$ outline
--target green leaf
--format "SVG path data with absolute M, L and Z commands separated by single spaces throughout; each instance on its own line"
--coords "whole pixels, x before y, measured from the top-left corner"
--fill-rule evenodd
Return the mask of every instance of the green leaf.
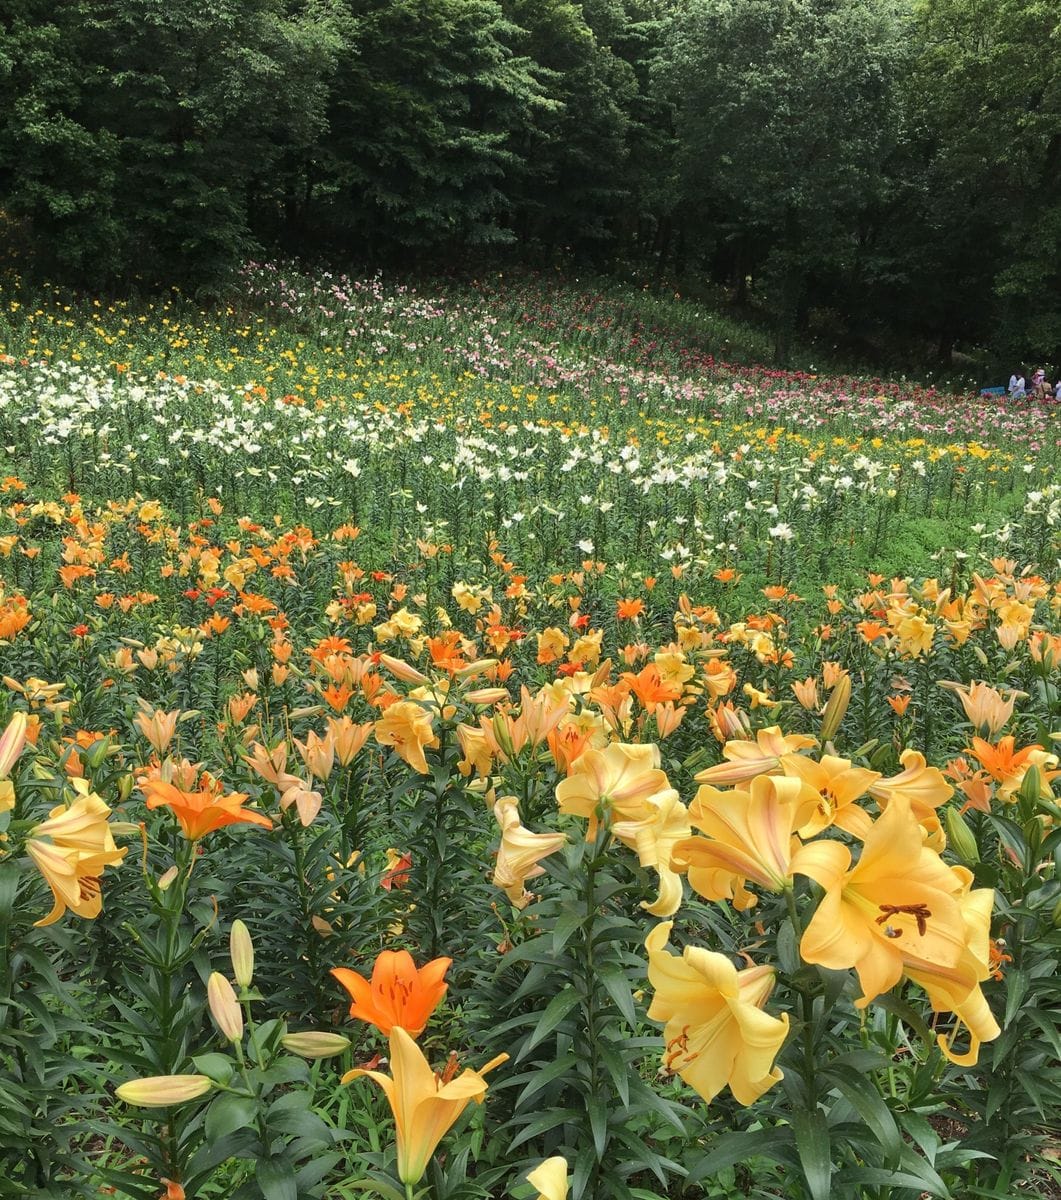
M 1027 973 L 1019 968 L 1006 972 L 1006 985 L 1007 993 L 1005 1013 L 1002 1027 L 1009 1028 L 1027 992 L 1029 981 Z
M 631 990 L 625 972 L 620 968 L 614 965 L 606 965 L 599 968 L 596 972 L 596 978 L 603 986 L 631 1028 L 636 1026 L 636 1014 Z
M 592 1137 L 598 1160 L 603 1160 L 608 1139 L 608 1109 L 606 1100 L 599 1096 L 588 1096 L 586 1100 L 587 1109 Z
M 801 1111 L 794 1114 L 791 1121 L 799 1160 L 812 1200 L 831 1200 L 831 1143 L 829 1131 L 824 1115 L 819 1111 Z
M 834 1083 L 836 1088 L 871 1130 L 883 1149 L 888 1163 L 893 1164 L 898 1162 L 902 1146 L 901 1137 L 893 1116 L 870 1078 L 859 1074 L 853 1068 L 832 1065 L 824 1075 Z
M 0 866 L 0 927 L 4 927 L 10 924 L 13 911 L 15 898 L 19 882 L 20 872 L 17 859 L 9 859 Z
M 787 1126 L 746 1132 L 732 1132 L 720 1137 L 710 1152 L 692 1163 L 688 1168 L 687 1183 L 694 1184 L 705 1178 L 714 1176 L 731 1166 L 758 1158 L 763 1158 L 777 1162 L 784 1161 L 785 1155 L 780 1152 L 790 1150 L 793 1145 L 793 1132 Z
M 361 1191 L 377 1193 L 386 1200 L 406 1200 L 405 1194 L 381 1177 L 375 1176 L 374 1177 L 350 1181 L 345 1186 Z
M 273 1156 L 259 1161 L 256 1168 L 255 1177 L 262 1192 L 263 1200 L 298 1200 L 294 1166 L 286 1156 Z
M 517 1063 L 533 1048 L 558 1027 L 580 1000 L 580 994 L 570 985 L 564 985 L 562 989 L 549 1003 L 516 1058 Z
M 509 1145 L 510 1152 L 526 1141 L 552 1129 L 561 1123 L 577 1121 L 582 1114 L 580 1110 L 573 1108 L 561 1108 L 549 1110 L 528 1121 Z
M 206 1075 L 220 1083 L 227 1085 L 233 1078 L 235 1070 L 232 1060 L 226 1055 L 219 1053 L 207 1053 L 192 1057 L 192 1061 L 198 1073 Z
M 937 1043 L 935 1036 L 923 1019 L 909 1003 L 892 994 L 886 994 L 876 997 L 874 1004 L 898 1017 L 906 1024 L 925 1042 L 926 1046 L 933 1046 Z
M 253 1125 L 257 1112 L 257 1101 L 252 1097 L 227 1093 L 219 1096 L 212 1102 L 207 1110 L 205 1121 L 205 1131 L 208 1141 L 215 1141 L 235 1131 Z

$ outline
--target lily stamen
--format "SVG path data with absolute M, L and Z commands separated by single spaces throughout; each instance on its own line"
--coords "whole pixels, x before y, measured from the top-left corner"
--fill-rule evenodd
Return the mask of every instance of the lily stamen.
M 923 903 L 908 905 L 897 905 L 883 904 L 878 906 L 882 913 L 876 920 L 876 924 L 883 925 L 890 917 L 900 914 L 912 915 L 916 921 L 919 936 L 924 937 L 927 931 L 927 919 L 932 916 L 930 909 Z M 889 925 L 885 933 L 892 938 L 902 937 L 902 929 L 896 930 Z
M 685 1025 L 682 1029 L 681 1033 L 667 1043 L 667 1051 L 663 1066 L 665 1071 L 671 1074 L 675 1072 L 674 1063 L 682 1057 L 688 1055 L 688 1048 L 689 1026 Z

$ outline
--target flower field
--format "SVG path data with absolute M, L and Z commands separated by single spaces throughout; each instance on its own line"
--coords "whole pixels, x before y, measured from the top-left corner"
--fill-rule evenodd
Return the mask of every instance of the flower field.
M 114 303 L 0 281 L 0 918 L 5 929 L 0 1017 L 0 1195 L 411 1200 L 787 1197 L 795 1200 L 1042 1196 L 1059 1189 L 1060 911 L 1061 432 L 1056 411 L 922 384 L 737 366 L 728 347 L 748 337 L 678 298 L 530 275 L 415 288 L 251 263 L 236 294 L 206 309 L 183 297 Z

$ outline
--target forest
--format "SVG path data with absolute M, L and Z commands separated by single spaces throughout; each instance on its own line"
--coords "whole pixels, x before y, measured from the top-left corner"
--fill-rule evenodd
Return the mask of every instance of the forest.
M 498 263 L 565 264 L 714 292 L 764 319 L 780 361 L 815 322 L 861 343 L 950 359 L 954 348 L 986 347 L 996 363 L 1061 362 L 1061 27 L 1054 0 L 371 0 L 7 0 L 0 7 L 0 196 L 6 252 L 48 276 L 98 289 L 174 283 L 207 292 L 250 255 L 280 253 L 360 271 L 382 268 L 437 272 Z

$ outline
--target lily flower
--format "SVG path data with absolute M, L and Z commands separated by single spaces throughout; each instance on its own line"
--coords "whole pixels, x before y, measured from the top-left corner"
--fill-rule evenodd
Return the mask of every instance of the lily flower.
M 176 729 L 181 713 L 179 709 L 167 712 L 154 708 L 143 700 L 139 700 L 140 710 L 135 719 L 135 723 L 152 747 L 160 756 L 164 754 L 175 735 Z
M 589 820 L 587 840 L 592 840 L 596 835 L 598 824 L 596 815 L 598 806 L 607 805 L 619 820 L 643 818 L 642 806 L 649 797 L 669 787 L 669 780 L 660 767 L 660 753 L 657 745 L 612 743 L 603 750 L 587 749 L 573 763 L 569 776 L 557 785 L 556 793 L 560 812 Z
M 942 1034 L 936 1038 L 942 1052 L 951 1062 L 961 1066 L 975 1066 L 978 1060 L 980 1043 L 999 1037 L 1001 1030 L 988 1005 L 979 985 L 992 975 L 990 963 L 990 922 L 994 896 L 993 889 L 966 890 L 960 901 L 966 943 L 958 961 L 952 968 L 904 954 L 904 966 L 907 977 L 927 992 L 933 1012 L 954 1012 L 958 1023 L 950 1038 Z M 952 1046 L 962 1024 L 969 1030 L 971 1048 L 964 1054 L 957 1054 Z
M 637 853 L 641 866 L 654 869 L 659 877 L 659 894 L 655 900 L 642 902 L 642 908 L 656 916 L 671 916 L 678 910 L 682 899 L 682 887 L 679 875 L 671 865 L 675 847 L 691 835 L 688 811 L 675 789 L 666 787 L 646 798 L 639 813 L 629 812 L 625 819 L 613 820 L 611 831 L 622 842 Z
M 51 889 L 54 897 L 54 906 L 47 916 L 34 924 L 47 927 L 59 920 L 68 909 L 84 919 L 95 919 L 102 909 L 101 877 L 106 867 L 118 865 L 128 850 L 115 845 L 107 819 L 111 811 L 98 795 L 86 791 L 71 806 L 60 805 L 52 810 L 48 819 L 30 830 L 25 849 Z
M 954 692 L 962 706 L 968 719 L 979 736 L 990 739 L 996 737 L 1012 716 L 1018 693 L 1011 691 L 1008 700 L 996 689 L 982 682 L 972 682 L 968 687 L 944 681 L 939 685 Z
M 430 714 L 422 705 L 409 700 L 392 703 L 380 719 L 376 721 L 374 729 L 375 740 L 381 745 L 391 746 L 404 761 L 420 774 L 429 774 L 429 769 L 424 752 L 426 748 L 437 748 L 440 744 L 433 727 Z
M 162 779 L 151 779 L 142 783 L 142 790 L 147 798 L 147 808 L 154 809 L 167 806 L 177 819 L 187 840 L 198 841 L 214 830 L 237 823 L 250 823 L 266 829 L 272 829 L 272 821 L 264 814 L 242 807 L 249 796 L 242 793 L 224 794 L 220 787 L 214 789 L 204 787 L 197 791 L 183 790 Z
M 897 795 L 906 800 L 915 818 L 931 835 L 933 849 L 942 849 L 945 842 L 937 811 L 953 794 L 954 790 L 938 768 L 928 766 L 922 752 L 907 749 L 900 755 L 900 762 L 904 769 L 900 774 L 889 778 L 879 778 L 867 789 L 883 810 Z
M 771 892 L 782 892 L 791 885 L 793 856 L 802 845 L 794 832 L 817 809 L 818 793 L 797 778 L 761 775 L 751 780 L 748 790 L 723 791 L 703 784 L 689 808 L 690 824 L 704 837 L 691 836 L 677 843 L 673 851 L 673 865 L 687 872 L 691 887 L 707 900 L 731 900 L 737 909 L 749 909 L 757 899 L 745 886 L 748 880 Z
M 539 1192 L 537 1200 L 566 1200 L 569 1191 L 568 1166 L 566 1159 L 562 1156 L 555 1156 L 545 1160 L 527 1175 L 527 1181 Z
M 568 841 L 563 833 L 533 833 L 522 825 L 516 799 L 509 795 L 498 800 L 493 810 L 502 834 L 497 853 L 493 884 L 505 891 L 513 906 L 523 909 L 532 897 L 525 888 L 526 880 L 544 874 L 544 868 L 538 865 L 542 859 L 556 852 Z
M 972 741 L 972 752 L 998 786 L 997 790 L 999 798 L 1010 803 L 1020 789 L 1030 766 L 1039 767 L 1044 789 L 1057 774 L 1058 758 L 1038 744 L 1029 745 L 1019 750 L 1015 750 L 1015 738 L 1011 735 L 1000 738 L 996 746 L 976 736 Z
M 363 747 L 372 729 L 372 722 L 366 722 L 359 725 L 346 716 L 336 718 L 328 716 L 326 720 L 335 750 L 335 755 L 341 766 L 348 766 Z
M 439 1143 L 470 1102 L 482 1103 L 488 1086 L 484 1078 L 487 1073 L 508 1059 L 507 1053 L 497 1056 L 478 1071 L 467 1069 L 453 1077 L 457 1067 L 448 1067 L 442 1075 L 433 1071 L 419 1047 L 402 1027 L 395 1025 L 390 1034 L 391 1077 L 378 1071 L 358 1068 L 346 1073 L 340 1081 L 345 1084 L 363 1076 L 369 1077 L 382 1089 L 390 1105 L 396 1126 L 398 1176 L 403 1183 L 414 1185 L 423 1177 L 430 1159 Z
M 783 735 L 779 726 L 772 726 L 758 731 L 754 740 L 732 738 L 722 748 L 722 755 L 727 761 L 699 772 L 695 777 L 697 782 L 723 786 L 744 782 L 757 776 L 778 770 L 782 757 L 816 745 L 815 739 L 805 735 Z
M 331 973 L 350 995 L 352 1000 L 349 1015 L 374 1025 L 385 1034 L 390 1034 L 394 1028 L 401 1028 L 414 1038 L 423 1032 L 429 1019 L 449 988 L 443 979 L 453 960 L 447 957 L 440 957 L 418 968 L 407 950 L 393 951 L 385 950 L 376 958 L 370 982 L 357 972 L 347 968 L 332 968 Z
M 911 956 L 945 967 L 955 967 L 965 949 L 965 933 L 957 895 L 963 883 L 935 852 L 924 845 L 923 833 L 904 798 L 896 797 L 866 834 L 859 861 L 853 868 L 850 849 L 833 840 L 818 841 L 803 847 L 795 869 L 819 883 L 826 891 L 802 938 L 800 950 L 803 960 L 837 970 L 855 968 L 864 993 L 856 1003 L 860 1008 L 898 983 L 903 973 L 904 957 Z
M 819 762 L 798 754 L 785 754 L 780 761 L 785 774 L 801 780 L 819 796 L 819 802 L 806 823 L 799 831 L 802 837 L 809 838 L 834 825 L 856 836 L 864 836 L 870 822 L 868 816 L 854 802 L 866 793 L 880 777 L 880 772 L 853 766 L 849 760 L 825 753 Z
M 658 924 L 647 937 L 648 975 L 655 994 L 647 1016 L 664 1024 L 665 1052 L 664 1067 L 677 1074 L 709 1103 L 727 1084 L 740 1104 L 749 1105 L 783 1077 L 781 1070 L 772 1065 L 787 1035 L 789 1024 L 787 1013 L 778 1018 L 762 1011 L 775 981 L 773 969 L 764 965 L 739 971 L 725 956 L 697 947 L 687 946 L 680 957 L 664 950 L 672 925 L 670 921 Z

